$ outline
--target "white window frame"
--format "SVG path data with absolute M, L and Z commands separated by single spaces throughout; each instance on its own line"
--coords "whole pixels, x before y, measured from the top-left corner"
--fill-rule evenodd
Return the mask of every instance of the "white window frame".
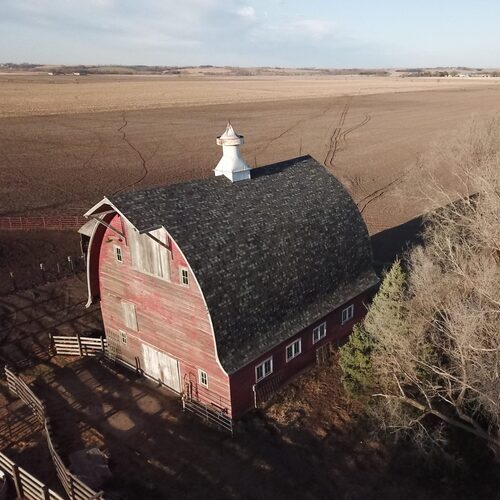
M 183 286 L 189 287 L 189 272 L 188 268 L 184 267 L 180 267 L 179 270 L 179 271 L 180 284 Z M 184 276 L 186 280 L 186 282 L 184 282 L 184 281 Z M 185 271 L 185 276 L 184 274 Z
M 264 379 L 273 373 L 273 357 L 271 356 L 263 361 L 257 365 L 256 365 L 255 369 L 256 383 Z M 268 372 L 266 374 L 265 367 L 266 363 L 267 363 L 270 362 L 270 368 Z M 262 375 L 259 379 L 258 374 L 258 369 L 262 367 Z
M 127 345 L 128 343 L 128 337 L 126 332 L 122 330 L 119 330 L 119 336 L 120 344 Z
M 286 346 L 286 362 L 288 362 L 292 360 L 301 354 L 301 346 L 302 342 L 300 337 L 299 339 L 297 339 L 293 342 Z M 292 348 L 292 354 L 289 358 L 288 352 L 289 348 Z M 294 349 L 297 344 L 298 346 L 298 350 Z
M 342 325 L 346 323 L 351 320 L 354 316 L 354 304 L 352 304 L 342 310 L 342 319 L 341 323 Z
M 209 379 L 207 372 L 201 369 L 198 369 L 198 380 L 200 385 L 208 389 Z M 203 375 L 205 379 L 205 382 L 203 382 Z
M 314 344 L 315 344 L 321 340 L 326 337 L 326 321 L 325 321 L 313 329 L 312 342 Z M 321 334 L 322 329 L 323 330 L 323 334 Z M 317 336 L 318 331 L 319 332 L 319 336 Z
M 118 245 L 114 245 L 114 255 L 115 259 L 118 263 L 123 264 L 123 253 L 122 248 Z

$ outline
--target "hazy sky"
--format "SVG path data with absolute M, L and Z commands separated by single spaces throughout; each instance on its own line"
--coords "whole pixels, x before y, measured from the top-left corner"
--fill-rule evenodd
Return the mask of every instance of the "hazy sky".
M 462 65 L 485 67 L 500 66 L 500 1 L 493 0 L 234 0 L 0 0 L 0 62 L 15 62 L 104 64 L 195 65 L 203 64 L 251 66 L 256 65 L 342 67 L 372 67 Z

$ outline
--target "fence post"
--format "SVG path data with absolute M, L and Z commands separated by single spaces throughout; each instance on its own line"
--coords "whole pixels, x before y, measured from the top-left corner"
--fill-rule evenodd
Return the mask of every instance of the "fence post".
M 12 470 L 14 482 L 17 494 L 17 498 L 23 498 L 23 491 L 22 484 L 19 472 L 19 467 L 15 464 L 12 465 Z
M 76 335 L 78 344 L 80 358 L 81 357 L 83 356 L 82 348 L 82 345 L 80 337 L 80 335 L 78 334 Z
M 55 342 L 53 338 L 53 336 L 51 332 L 50 331 L 48 335 L 49 337 L 49 355 L 52 356 L 56 355 L 57 353 L 56 347 L 55 346 Z
M 44 484 L 42 487 L 42 492 L 43 500 L 50 500 L 49 490 L 47 486 Z

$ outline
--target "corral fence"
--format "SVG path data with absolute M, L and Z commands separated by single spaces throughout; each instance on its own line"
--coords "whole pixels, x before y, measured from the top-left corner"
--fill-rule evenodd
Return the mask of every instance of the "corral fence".
M 25 404 L 29 406 L 37 418 L 44 428 L 50 454 L 56 469 L 57 474 L 60 481 L 70 500 L 81 500 L 104 499 L 103 492 L 96 492 L 88 486 L 76 476 L 70 472 L 64 463 L 56 449 L 51 433 L 50 420 L 46 415 L 46 410 L 45 405 L 34 393 L 25 381 L 7 367 L 5 367 L 5 372 L 9 389 L 14 394 L 18 396 Z M 50 498 L 45 496 L 31 496 L 34 500 Z M 32 487 L 33 492 L 37 491 Z
M 49 333 L 50 345 L 50 355 L 94 356 L 105 353 L 107 346 L 107 340 L 103 337 L 85 337 L 78 335 L 73 337 L 65 336 L 55 336 Z
M 66 336 L 56 336 L 49 334 L 50 343 L 49 354 L 54 355 L 87 356 L 96 356 L 100 355 L 112 362 L 120 364 L 128 369 L 133 369 L 138 372 L 138 366 L 134 367 L 116 357 L 108 346 L 107 338 L 101 337 L 96 338 L 76 336 L 72 337 Z M 183 390 L 181 396 L 181 400 L 183 411 L 188 411 L 193 413 L 207 422 L 214 424 L 220 428 L 233 434 L 233 423 L 232 419 L 224 408 L 224 402 L 220 401 L 213 401 L 199 393 L 199 390 L 193 390 L 193 385 L 189 381 L 185 381 Z
M 0 217 L 0 229 L 5 230 L 20 230 L 24 231 L 41 230 L 72 230 L 77 229 L 88 221 L 83 216 L 75 215 L 61 215 L 59 216 L 38 216 L 28 217 L 22 216 Z
M 64 500 L 61 496 L 47 487 L 46 485 L 22 468 L 16 465 L 17 464 L 2 453 L 0 453 L 0 468 L 5 474 L 11 478 L 15 486 L 17 498 L 21 498 L 31 500 Z

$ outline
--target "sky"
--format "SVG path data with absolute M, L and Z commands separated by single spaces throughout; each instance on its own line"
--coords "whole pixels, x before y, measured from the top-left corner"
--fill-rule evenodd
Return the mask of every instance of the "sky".
M 422 67 L 448 66 L 500 67 L 500 2 L 494 0 L 240 0 L 0 0 L 0 62 L 23 62 L 57 64 L 135 64 L 180 66 L 209 64 L 214 65 L 303 67 L 347 68 Z

